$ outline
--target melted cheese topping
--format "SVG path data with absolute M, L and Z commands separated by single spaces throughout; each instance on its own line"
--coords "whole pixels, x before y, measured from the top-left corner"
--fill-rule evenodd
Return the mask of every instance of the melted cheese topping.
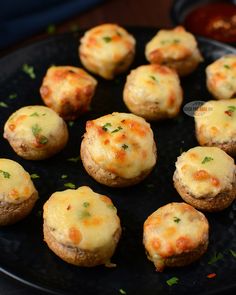
M 17 204 L 22 202 L 26 200 L 31 197 L 34 192 L 36 191 L 33 183 L 31 180 L 29 173 L 26 172 L 21 165 L 14 161 L 7 159 L 0 159 L 0 202 L 5 202 Z
M 168 30 L 161 30 L 152 38 L 150 42 L 147 43 L 145 51 L 146 58 L 149 60 L 152 59 L 150 55 L 157 50 L 158 50 L 161 55 L 160 58 L 162 59 L 181 60 L 190 57 L 193 53 L 194 55 L 198 52 L 196 39 L 194 37 L 191 33 L 185 31 L 184 27 L 179 26 L 175 28 Z M 201 61 L 200 52 L 198 54 Z
M 219 143 L 223 143 L 233 141 L 235 141 L 236 135 L 236 99 L 229 99 L 231 100 L 213 101 L 208 101 L 197 110 L 195 114 L 195 118 L 196 130 L 200 138 L 206 143 L 210 141 Z
M 235 169 L 234 160 L 222 150 L 216 147 L 195 147 L 182 154 L 178 159 L 176 163 L 176 167 L 177 177 L 181 183 L 195 198 L 208 197 L 214 197 L 218 194 L 223 191 L 232 189 L 232 184 L 235 180 Z
M 116 209 L 108 197 L 93 192 L 89 187 L 84 186 L 74 190 L 67 190 L 54 193 L 44 205 L 44 212 L 43 214 L 46 224 L 50 227 L 51 233 L 57 241 L 65 245 L 77 246 L 85 250 L 93 250 L 108 244 L 112 240 L 115 233 L 120 227 L 120 222 L 116 212 Z
M 126 57 L 130 54 L 134 54 L 135 50 L 135 40 L 133 36 L 129 34 L 126 30 L 119 26 L 115 24 L 102 24 L 104 25 L 97 26 L 87 31 L 81 40 L 81 45 L 79 49 L 82 63 L 86 59 L 86 65 L 88 69 L 97 73 L 106 78 L 110 78 L 109 77 L 117 66 L 117 64 L 122 63 Z
M 120 113 L 113 113 L 88 122 L 86 126 L 86 137 L 90 143 L 87 148 L 93 160 L 104 169 L 109 171 L 121 177 L 129 179 L 138 176 L 143 172 L 152 168 L 156 162 L 156 149 L 152 131 L 149 124 L 142 118 L 132 114 Z
M 69 108 L 82 108 L 86 109 L 88 106 L 94 93 L 97 83 L 97 81 L 90 75 L 82 69 L 80 68 L 69 66 L 51 66 L 48 70 L 43 82 L 40 92 L 46 104 L 52 108 L 59 113 L 63 113 L 63 108 L 67 107 L 64 105 L 68 104 L 72 107 Z
M 221 99 L 227 99 L 232 97 L 236 92 L 236 55 L 226 55 L 217 60 L 211 64 L 206 68 L 207 80 L 207 85 L 209 89 L 216 98 Z
M 167 258 L 189 252 L 194 250 L 201 245 L 208 242 L 208 233 L 209 227 L 208 222 L 204 215 L 186 203 L 170 203 L 160 208 L 148 217 L 144 224 L 144 245 L 151 259 L 159 271 L 163 270 L 166 258 Z
M 4 133 L 8 133 L 12 137 L 19 138 L 23 138 L 25 141 L 32 142 L 32 146 L 37 145 L 38 147 L 46 145 L 50 139 L 50 137 L 53 133 L 58 131 L 62 127 L 63 121 L 54 111 L 44 106 L 28 106 L 21 108 L 11 115 L 7 121 L 4 127 Z
M 176 113 L 177 110 L 182 102 L 182 90 L 180 85 L 180 81 L 175 71 L 174 71 L 167 67 L 153 64 L 154 65 L 147 65 L 141 66 L 131 72 L 127 79 L 125 90 L 129 100 L 134 104 L 143 104 L 146 102 L 157 103 L 161 111 L 165 111 L 171 114 Z

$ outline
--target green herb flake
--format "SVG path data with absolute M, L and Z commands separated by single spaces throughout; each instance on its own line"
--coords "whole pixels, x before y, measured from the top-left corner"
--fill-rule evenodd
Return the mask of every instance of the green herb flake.
M 67 159 L 67 161 L 73 162 L 76 163 L 80 160 L 80 156 L 76 156 L 78 157 L 72 157 Z
M 120 288 L 122 289 L 119 289 L 119 293 L 123 295 L 126 295 L 127 293 L 124 289 Z
M 106 43 L 108 43 L 112 41 L 112 38 L 108 36 L 104 36 L 103 39 Z
M 34 173 L 30 175 L 31 179 L 37 179 L 41 177 L 38 175 L 38 174 Z
M 182 220 L 181 219 L 175 216 L 173 220 L 174 220 L 174 222 L 178 223 Z
M 232 111 L 233 113 L 236 109 L 236 106 L 228 106 L 228 110 Z
M 231 249 L 229 251 L 234 258 L 236 258 L 236 251 L 235 251 Z
M 124 144 L 123 143 L 122 147 L 124 150 L 128 149 L 128 145 Z
M 34 72 L 34 67 L 27 64 L 23 64 L 22 69 L 23 72 L 28 75 L 31 79 L 35 79 L 36 77 L 35 73 Z
M 151 75 L 149 76 L 153 81 L 158 82 L 157 78 L 155 76 Z
M 108 204 L 107 207 L 113 210 L 116 210 L 116 207 L 112 204 Z
M 66 183 L 64 183 L 64 186 L 68 188 L 75 189 L 76 188 L 75 184 L 74 184 L 70 182 Z
M 51 34 L 55 33 L 56 29 L 56 26 L 54 24 L 50 24 L 47 28 L 47 30 L 46 30 L 48 34 Z
M 115 129 L 110 133 L 115 133 L 123 129 L 121 126 L 117 126 L 119 127 Z
M 178 39 L 173 39 L 173 43 L 175 44 L 180 43 L 180 40 Z
M 215 160 L 211 157 L 206 156 L 206 158 L 205 156 L 201 163 L 204 164 L 213 160 Z
M 0 174 L 2 174 L 4 178 L 8 178 L 9 179 L 11 175 L 9 175 L 11 174 L 6 171 L 0 170 Z
M 169 279 L 165 282 L 169 285 L 170 286 L 171 286 L 178 283 L 179 279 L 177 277 L 173 277 Z
M 61 174 L 61 179 L 64 179 L 68 178 L 68 175 L 64 174 L 62 176 Z
M 111 123 L 107 123 L 103 125 L 102 128 L 104 131 L 108 131 L 108 128 L 106 127 L 111 127 L 112 126 Z
M 74 121 L 69 121 L 68 123 L 69 127 L 72 127 L 74 125 Z
M 0 101 L 0 107 L 7 108 L 9 106 L 4 102 Z
M 82 219 L 86 218 L 91 216 L 91 215 L 88 211 L 84 210 L 82 211 L 80 211 L 79 214 L 79 218 Z
M 226 64 L 224 64 L 224 68 L 229 69 L 230 69 L 230 66 Z
M 90 206 L 90 203 L 88 202 L 84 202 L 83 204 L 83 208 L 84 207 L 86 208 Z
M 13 93 L 9 95 L 9 99 L 13 99 L 17 98 L 17 93 Z
M 47 144 L 48 140 L 48 138 L 44 136 L 40 136 L 38 140 L 40 144 L 44 144 L 43 145 Z
M 39 126 L 38 124 L 34 124 L 31 129 L 32 129 L 32 132 L 35 137 L 39 135 L 39 134 L 42 130 Z
M 211 259 L 208 261 L 208 264 L 211 265 L 215 263 L 219 260 L 223 259 L 224 256 L 223 255 L 221 252 L 217 253 L 215 252 Z
M 35 112 L 31 114 L 30 117 L 35 117 L 33 116 L 38 117 L 39 117 L 39 114 L 36 112 Z

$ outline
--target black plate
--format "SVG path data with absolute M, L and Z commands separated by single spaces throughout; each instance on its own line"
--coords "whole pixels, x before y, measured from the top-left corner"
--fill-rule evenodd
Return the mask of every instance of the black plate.
M 0 260 L 1 270 L 14 278 L 41 289 L 63 294 L 119 294 L 119 289 L 124 289 L 128 294 L 147 295 L 175 293 L 188 294 L 215 294 L 227 290 L 231 293 L 236 287 L 236 261 L 229 250 L 236 251 L 235 238 L 235 204 L 223 212 L 214 214 L 207 214 L 211 226 L 210 237 L 210 243 L 207 253 L 197 262 L 190 266 L 176 269 L 167 269 L 162 273 L 157 273 L 152 263 L 147 260 L 142 243 L 142 226 L 147 216 L 159 207 L 173 201 L 182 201 L 172 185 L 172 178 L 175 160 L 182 150 L 186 150 L 197 145 L 194 133 L 194 122 L 192 117 L 187 116 L 183 112 L 175 119 L 152 124 L 158 149 L 158 160 L 157 165 L 152 174 L 142 183 L 133 187 L 125 189 L 116 189 L 108 188 L 97 183 L 87 175 L 80 161 L 73 163 L 67 159 L 79 156 L 81 137 L 84 132 L 85 121 L 115 111 L 127 111 L 122 101 L 122 91 L 127 73 L 109 82 L 98 77 L 98 88 L 92 104 L 92 109 L 90 113 L 79 119 L 75 123 L 70 129 L 70 140 L 68 145 L 62 153 L 46 161 L 36 162 L 23 160 L 14 153 L 7 142 L 1 136 L 1 157 L 6 157 L 18 161 L 31 173 L 37 173 L 41 178 L 33 180 L 40 194 L 40 199 L 31 215 L 20 223 L 0 229 Z M 117 263 L 117 268 L 111 269 L 101 266 L 89 269 L 76 267 L 65 263 L 52 253 L 43 241 L 42 228 L 42 205 L 54 191 L 63 190 L 65 182 L 73 182 L 76 186 L 87 185 L 97 192 L 110 196 L 117 207 L 123 228 L 123 233 L 122 237 L 112 261 Z M 77 47 L 82 33 L 59 35 L 20 50 L 0 60 L 0 100 L 8 104 L 7 108 L 0 107 L 0 131 L 2 135 L 4 123 L 11 113 L 22 106 L 33 104 L 42 104 L 39 94 L 39 88 L 46 70 L 51 64 L 81 66 L 77 54 Z M 185 96 L 184 104 L 193 100 L 207 100 L 211 98 L 205 87 L 205 66 L 217 58 L 228 53 L 236 53 L 235 49 L 221 44 L 201 38 L 199 44 L 205 60 L 193 74 L 181 80 Z M 133 68 L 146 63 L 144 55 L 144 44 L 156 33 L 156 29 L 146 28 L 130 28 L 129 30 L 137 38 L 137 52 Z M 35 81 L 21 71 L 24 63 L 34 66 L 36 77 Z M 213 264 L 208 263 L 214 254 L 220 252 L 224 257 Z M 178 284 L 169 287 L 166 281 L 174 276 L 179 278 Z M 216 273 L 216 277 L 212 279 L 207 278 L 208 273 Z M 13 99 L 8 98 L 11 93 L 17 93 L 17 98 Z M 61 179 L 61 174 L 68 174 L 68 179 Z

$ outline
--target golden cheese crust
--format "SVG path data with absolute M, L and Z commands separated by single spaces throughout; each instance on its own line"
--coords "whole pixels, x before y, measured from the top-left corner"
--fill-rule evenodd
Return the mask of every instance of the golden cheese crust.
M 232 203 L 236 195 L 236 171 L 233 159 L 222 150 L 216 147 L 196 147 L 185 152 L 177 159 L 176 166 L 176 170 L 173 177 L 174 183 L 176 189 L 184 200 L 196 208 L 207 211 L 219 211 L 224 209 Z
M 67 127 L 62 118 L 60 118 L 58 114 L 49 108 L 42 106 L 27 106 L 19 109 L 11 115 L 5 124 L 4 129 L 4 138 L 6 138 L 13 149 L 17 154 L 23 158 L 30 160 L 42 160 L 50 157 L 62 150 L 68 141 L 68 132 Z
M 236 55 L 230 54 L 232 55 L 227 55 L 223 56 L 207 66 L 206 71 L 206 79 L 207 87 L 210 93 L 217 99 L 229 99 L 235 96 L 236 94 L 236 86 L 235 82 L 236 76 Z
M 227 99 L 229 100 L 213 101 L 208 101 L 198 109 L 195 113 L 195 130 L 197 139 L 200 145 L 205 146 L 214 146 L 218 147 L 222 149 L 226 152 L 232 155 L 236 155 L 236 142 L 235 138 L 236 130 L 236 99 Z
M 77 67 L 67 66 L 51 66 L 47 71 L 40 88 L 40 93 L 43 100 L 46 105 L 51 108 L 66 120 L 73 120 L 88 110 L 97 85 L 97 81 L 90 75 L 82 69 Z
M 97 74 L 106 79 L 113 79 L 114 76 L 127 70 L 132 62 L 134 57 L 135 51 L 135 40 L 133 36 L 128 33 L 125 29 L 115 24 L 102 24 L 91 29 L 87 31 L 80 41 L 79 52 L 80 59 L 85 68 L 93 73 Z
M 63 260 L 74 265 L 90 267 L 102 264 L 109 264 L 110 259 L 115 250 L 121 234 L 121 230 L 120 221 L 115 207 L 110 199 L 106 196 L 100 195 L 94 192 L 89 188 L 84 186 L 74 190 L 69 190 L 54 193 L 45 204 L 43 216 L 44 220 L 44 239 L 51 250 Z
M 167 30 L 160 30 L 147 44 L 145 49 L 145 53 L 147 60 L 151 63 L 163 64 L 168 66 L 176 70 L 180 76 L 184 76 L 189 74 L 195 70 L 199 63 L 203 61 L 201 54 L 197 46 L 196 40 L 192 34 L 187 32 L 183 27 L 179 26 L 175 28 Z
M 163 271 L 165 267 L 176 267 L 187 265 L 200 258 L 204 254 L 207 249 L 209 236 L 209 225 L 205 216 L 191 206 L 185 203 L 170 203 L 164 206 L 163 206 L 158 209 L 148 217 L 144 224 L 143 242 L 149 259 L 153 262 L 158 272 L 159 271 Z
M 123 93 L 123 98 L 126 105 L 131 112 L 148 120 L 156 120 L 175 117 L 178 113 L 183 99 L 183 94 L 179 78 L 175 71 L 165 66 L 154 64 L 149 65 L 144 65 L 132 70 L 127 79 Z
M 21 165 L 14 161 L 7 159 L 2 158 L 0 161 L 0 225 L 6 225 L 14 223 L 22 219 L 28 215 L 31 211 L 38 197 L 38 193 L 34 186 L 29 174 L 25 171 Z
M 152 170 L 156 162 L 156 147 L 152 131 L 149 124 L 142 118 L 132 114 L 120 113 L 112 113 L 112 114 L 104 116 L 92 121 L 88 121 L 86 125 L 86 131 L 81 146 L 81 158 L 86 171 L 97 181 L 103 184 L 114 187 L 121 187 L 133 185 L 144 179 Z

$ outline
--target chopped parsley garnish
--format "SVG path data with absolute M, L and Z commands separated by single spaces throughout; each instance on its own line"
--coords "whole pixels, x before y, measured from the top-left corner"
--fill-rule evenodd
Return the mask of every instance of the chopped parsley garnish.
M 123 143 L 122 147 L 124 150 L 128 149 L 128 145 L 124 144 Z
M 36 77 L 35 73 L 34 72 L 34 67 L 32 66 L 27 65 L 29 64 L 23 64 L 22 69 L 23 72 L 28 75 L 31 79 L 35 79 Z
M 13 99 L 17 98 L 17 93 L 13 93 L 9 95 L 9 99 Z
M 107 123 L 103 125 L 102 128 L 104 131 L 108 131 L 108 128 L 106 127 L 111 127 L 112 126 L 111 123 Z
M 174 217 L 174 222 L 178 223 L 182 220 L 180 218 L 176 217 Z
M 165 282 L 169 285 L 170 286 L 171 286 L 178 283 L 179 279 L 177 277 L 173 277 L 169 279 Z
M 121 126 L 118 126 L 118 127 L 111 132 L 111 133 L 115 133 L 123 129 Z
M 0 101 L 0 107 L 8 108 L 7 107 L 9 106 L 4 102 Z
M 229 250 L 231 254 L 234 258 L 236 258 L 236 251 L 235 251 L 231 249 Z
M 224 256 L 223 255 L 221 252 L 217 253 L 215 252 L 211 259 L 208 261 L 208 265 L 209 263 L 210 265 L 215 263 L 219 260 L 223 259 Z
M 48 34 L 52 34 L 55 33 L 56 29 L 56 26 L 52 24 L 50 24 L 47 28 L 47 32 Z
M 158 82 L 157 78 L 155 76 L 151 75 L 149 76 L 153 81 Z
M 127 294 L 125 290 L 121 288 L 120 290 L 119 288 L 119 293 L 123 295 L 126 295 Z
M 48 138 L 44 136 L 40 136 L 38 140 L 40 144 L 44 144 L 43 145 L 47 143 L 48 142 Z
M 80 160 L 80 156 L 76 156 L 78 157 L 72 157 L 67 159 L 67 161 L 73 162 L 76 163 Z
M 41 177 L 38 175 L 38 174 L 34 173 L 30 175 L 31 179 L 37 179 Z
M 234 106 L 228 106 L 228 110 L 225 111 L 225 115 L 226 114 L 231 117 L 232 117 L 233 114 L 236 109 L 236 107 Z
M 71 128 L 74 124 L 74 121 L 69 121 L 68 124 Z
M 32 132 L 35 137 L 37 137 L 42 130 L 39 126 L 38 124 L 34 124 L 32 127 Z
M 112 38 L 108 36 L 104 36 L 103 39 L 106 43 L 108 43 L 112 41 Z
M 76 188 L 75 184 L 74 184 L 70 182 L 66 183 L 63 185 L 68 188 L 75 189 Z
M 206 156 L 206 158 L 205 156 L 201 163 L 204 164 L 213 160 L 213 158 L 211 157 Z
M 39 114 L 36 112 L 32 113 L 30 116 L 30 117 L 37 116 L 35 117 L 39 117 Z
M 0 170 L 0 172 L 3 176 L 4 178 L 8 178 L 9 180 L 10 176 L 10 173 L 6 172 L 7 171 Z
M 112 204 L 108 204 L 107 207 L 114 210 L 117 208 Z
M 226 64 L 224 64 L 224 68 L 229 69 L 230 69 L 230 66 Z
M 87 208 L 88 206 L 89 208 L 90 203 L 88 202 L 84 202 L 83 205 L 83 207 Z
M 68 175 L 64 174 L 60 176 L 62 177 L 60 178 L 64 179 L 68 178 Z
M 91 215 L 89 212 L 84 210 L 84 211 L 79 212 L 79 218 L 82 219 L 88 217 L 92 216 Z
M 173 43 L 176 44 L 180 42 L 180 40 L 178 39 L 175 39 L 171 40 L 163 40 L 162 39 L 161 44 L 165 45 L 163 44 L 168 44 L 169 42 L 169 44 Z

